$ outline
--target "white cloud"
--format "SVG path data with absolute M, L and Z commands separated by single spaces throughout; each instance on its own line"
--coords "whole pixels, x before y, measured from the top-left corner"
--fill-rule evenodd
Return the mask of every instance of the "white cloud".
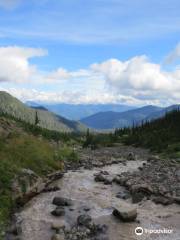
M 96 92 L 92 93 L 91 91 L 87 92 L 77 91 L 79 90 L 72 91 L 68 91 L 68 90 L 60 92 L 51 92 L 39 91 L 34 89 L 30 90 L 23 88 L 6 88 L 0 87 L 0 90 L 9 92 L 12 95 L 25 102 L 29 100 L 29 101 L 33 101 L 41 103 L 61 103 L 59 102 L 74 104 L 82 104 L 105 103 L 115 103 L 120 102 L 125 104 L 134 105 L 139 105 L 143 102 L 130 96 L 118 95 L 113 94 L 115 93 L 109 92 Z
M 29 61 L 30 58 L 44 56 L 46 53 L 46 51 L 42 49 L 28 48 L 24 48 L 13 46 L 11 47 L 0 47 L 0 82 L 17 82 L 17 83 L 29 81 L 33 74 L 35 74 L 36 70 L 36 66 L 30 64 Z
M 163 69 L 161 65 L 150 61 L 145 55 L 134 57 L 125 61 L 121 61 L 117 59 L 112 59 L 99 63 L 95 63 L 84 69 L 78 69 L 73 71 L 69 71 L 61 67 L 49 72 L 43 72 L 39 70 L 37 66 L 30 64 L 29 60 L 30 58 L 43 56 L 46 54 L 46 50 L 32 48 L 10 47 L 0 47 L 0 82 L 5 82 L 10 87 L 5 89 L 23 101 L 28 100 L 51 102 L 84 103 L 121 103 L 133 105 L 143 105 L 147 104 L 166 105 L 179 102 L 180 100 L 180 68 L 176 67 L 176 69 L 169 71 Z M 27 81 L 31 86 L 25 88 L 24 85 Z M 12 87 L 14 84 L 20 84 L 16 86 Z
M 54 82 L 59 82 L 75 79 L 90 77 L 91 76 L 91 72 L 90 71 L 85 69 L 81 69 L 74 71 L 69 71 L 63 68 L 59 68 L 55 70 L 46 74 L 42 80 L 43 81 L 51 83 Z
M 175 91 L 180 89 L 180 70 L 176 70 L 171 72 L 163 71 L 160 65 L 150 62 L 146 56 L 138 56 L 123 62 L 116 59 L 111 59 L 99 64 L 93 64 L 90 68 L 94 71 L 103 74 L 107 84 L 113 88 L 118 92 L 121 92 L 129 90 L 136 92 L 139 91 L 146 91 L 156 92 L 166 93 L 169 91 Z
M 169 53 L 165 59 L 165 63 L 170 64 L 174 62 L 178 59 L 180 58 L 180 43 L 178 43 L 176 47 L 174 48 L 176 49 L 174 49 Z

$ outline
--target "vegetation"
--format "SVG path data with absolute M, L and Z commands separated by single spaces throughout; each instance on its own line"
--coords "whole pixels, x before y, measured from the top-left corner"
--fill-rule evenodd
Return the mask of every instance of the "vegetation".
M 168 113 L 163 117 L 150 122 L 145 122 L 144 124 L 143 122 L 141 126 L 133 126 L 133 128 L 130 128 L 118 129 L 115 131 L 115 135 L 122 141 L 126 144 L 132 144 L 136 146 L 140 146 L 145 147 L 157 152 L 173 157 L 180 157 L 180 110 L 176 109 L 178 110 L 172 110 L 174 111 Z
M 11 188 L 13 179 L 16 177 L 23 168 L 30 169 L 40 176 L 44 176 L 48 173 L 60 169 L 62 169 L 64 161 L 78 161 L 79 159 L 77 154 L 73 148 L 73 146 L 81 141 L 81 134 L 69 133 L 63 133 L 55 131 L 51 131 L 40 127 L 34 121 L 34 125 L 15 118 L 15 117 L 2 113 L 0 116 L 0 235 L 2 232 L 6 225 L 13 207 L 12 194 Z
M 128 127 L 121 129 L 117 129 L 113 132 L 105 133 L 92 132 L 88 128 L 86 134 L 75 131 L 73 132 L 62 132 L 48 129 L 45 127 L 42 128 L 41 123 L 42 120 L 38 111 L 33 112 L 33 122 L 25 121 L 16 115 L 4 111 L 0 111 L 0 235 L 2 232 L 6 225 L 13 207 L 12 194 L 11 188 L 14 177 L 18 175 L 20 171 L 24 168 L 30 169 L 40 176 L 44 176 L 48 173 L 58 169 L 62 169 L 64 161 L 69 162 L 78 162 L 79 158 L 77 153 L 75 150 L 75 145 L 82 145 L 84 148 L 89 147 L 95 149 L 101 146 L 111 146 L 116 143 L 122 143 L 149 148 L 153 151 L 159 152 L 174 158 L 180 158 L 180 112 L 178 109 L 166 114 L 166 115 L 162 118 L 149 122 L 144 122 L 139 126 Z
M 85 130 L 85 127 L 80 123 L 75 121 L 71 121 L 53 113 L 43 109 L 44 108 L 34 109 L 27 106 L 17 99 L 12 96 L 6 92 L 0 91 L 0 113 L 4 113 L 13 116 L 17 119 L 19 119 L 28 123 L 32 124 L 36 123 L 36 125 L 40 126 L 40 127 L 55 131 L 64 132 L 69 132 L 76 131 L 76 132 Z
M 85 138 L 83 144 L 83 148 L 91 147 L 89 148 L 94 149 L 95 149 L 101 146 L 105 147 L 112 146 L 117 140 L 117 136 L 116 138 L 115 134 L 111 133 L 97 133 L 93 132 L 95 133 L 89 131 L 89 128 L 86 133 Z
M 123 143 L 129 145 L 139 146 L 147 148 L 152 151 L 157 152 L 169 157 L 176 158 L 180 158 L 180 110 L 177 109 L 170 112 L 166 113 L 164 117 L 151 121 L 142 122 L 142 124 L 138 126 L 128 127 L 114 130 L 114 133 L 92 133 L 88 130 L 86 134 L 84 142 L 82 147 L 91 147 L 92 149 L 96 148 L 100 146 L 111 146 L 116 143 Z

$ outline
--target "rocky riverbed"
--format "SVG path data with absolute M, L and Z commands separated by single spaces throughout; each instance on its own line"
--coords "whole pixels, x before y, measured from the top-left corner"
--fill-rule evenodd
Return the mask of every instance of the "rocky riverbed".
M 136 240 L 134 239 L 151 240 L 157 239 L 164 240 L 176 240 L 180 239 L 180 230 L 179 179 L 179 165 L 175 162 L 168 163 L 163 162 L 156 157 L 150 155 L 147 151 L 130 147 L 118 146 L 117 147 L 100 149 L 93 151 L 89 150 L 81 151 L 81 164 L 80 169 L 73 170 L 69 170 L 65 173 L 63 178 L 53 182 L 49 187 L 49 191 L 43 192 L 34 198 L 25 205 L 21 211 L 15 214 L 16 222 L 15 226 L 10 229 L 11 234 L 8 234 L 7 239 L 38 240 L 104 240 Z M 171 233 L 162 234 L 154 233 L 145 233 L 140 236 L 135 235 L 135 227 L 141 227 L 148 230 L 171 230 Z

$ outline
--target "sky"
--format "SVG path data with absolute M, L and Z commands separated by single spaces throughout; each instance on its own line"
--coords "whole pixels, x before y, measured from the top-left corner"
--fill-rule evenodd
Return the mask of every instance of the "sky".
M 150 104 L 162 106 L 166 106 L 180 102 L 180 0 L 125 0 L 40 0 L 0 0 L 0 90 L 7 91 L 24 102 L 29 101 L 52 103 L 64 103 L 83 104 L 116 103 L 137 106 Z

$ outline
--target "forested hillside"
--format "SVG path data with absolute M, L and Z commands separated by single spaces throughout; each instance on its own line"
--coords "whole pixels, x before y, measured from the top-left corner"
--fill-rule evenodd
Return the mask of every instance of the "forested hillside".
M 117 136 L 121 136 L 123 140 L 126 144 L 133 144 L 137 146 L 141 146 L 149 148 L 152 150 L 160 152 L 165 152 L 169 154 L 174 157 L 180 157 L 180 110 L 178 109 L 168 113 L 163 117 L 159 119 L 149 122 L 147 122 L 141 125 L 136 127 L 130 128 L 119 129 L 115 131 L 115 135 Z
M 33 109 L 29 107 L 28 107 L 17 99 L 5 92 L 1 91 L 0 94 L 0 111 L 1 113 L 5 113 L 9 115 L 11 115 L 26 122 L 33 124 L 36 122 L 40 127 L 50 129 L 48 130 L 53 130 L 62 132 L 79 131 L 83 130 L 86 128 L 80 123 L 75 121 L 71 121 L 60 116 L 50 112 L 44 109 Z

